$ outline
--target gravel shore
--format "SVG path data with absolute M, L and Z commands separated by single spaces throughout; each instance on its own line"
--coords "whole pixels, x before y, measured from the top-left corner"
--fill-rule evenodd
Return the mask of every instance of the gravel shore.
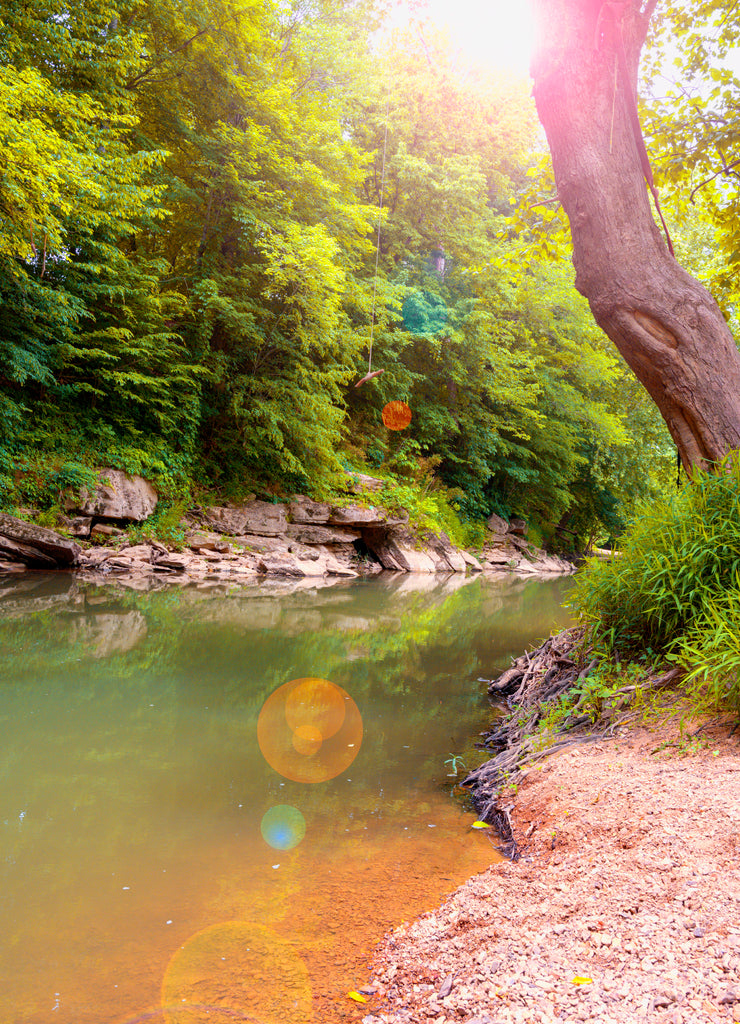
M 363 1024 L 406 1024 L 433 1021 L 443 1024 L 510 1024 L 597 1021 L 607 1024 L 693 1024 L 740 1021 L 740 741 L 729 726 L 714 723 L 687 741 L 675 728 L 624 730 L 615 739 L 578 745 L 546 760 L 540 770 L 530 770 L 512 800 L 512 823 L 523 854 L 519 861 L 499 863 L 467 882 L 438 909 L 389 935 L 376 956 L 375 993 L 368 1002 Z

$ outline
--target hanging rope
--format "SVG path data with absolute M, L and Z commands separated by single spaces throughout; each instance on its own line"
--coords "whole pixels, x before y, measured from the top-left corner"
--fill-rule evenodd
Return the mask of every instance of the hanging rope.
M 385 370 L 372 371 L 372 360 L 378 274 L 381 236 L 382 215 L 384 195 L 388 126 L 389 98 L 387 98 L 386 103 L 380 192 L 378 214 L 377 235 L 372 297 L 368 365 L 368 373 L 353 386 L 357 388 L 373 378 L 382 374 Z

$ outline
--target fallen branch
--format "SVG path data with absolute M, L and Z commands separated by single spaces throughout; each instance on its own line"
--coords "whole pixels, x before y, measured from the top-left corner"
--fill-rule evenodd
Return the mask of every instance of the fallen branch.
M 489 693 L 499 698 L 505 694 L 511 714 L 482 736 L 481 747 L 494 753 L 493 757 L 468 774 L 460 785 L 469 790 L 479 818 L 495 827 L 503 841 L 502 852 L 515 860 L 519 854 L 507 808 L 501 804 L 502 792 L 518 783 L 525 768 L 568 746 L 599 740 L 610 736 L 631 718 L 630 713 L 618 714 L 625 702 L 612 707 L 610 719 L 597 725 L 589 714 L 578 715 L 577 705 L 553 740 L 548 743 L 539 730 L 540 722 L 560 697 L 587 678 L 601 661 L 584 642 L 585 630 L 574 626 L 550 638 L 534 651 L 520 657 L 496 679 L 488 684 Z M 664 689 L 677 681 L 683 672 L 680 668 L 673 668 L 665 673 L 647 678 L 646 683 L 651 690 Z M 625 697 L 638 688 L 631 684 L 613 693 Z

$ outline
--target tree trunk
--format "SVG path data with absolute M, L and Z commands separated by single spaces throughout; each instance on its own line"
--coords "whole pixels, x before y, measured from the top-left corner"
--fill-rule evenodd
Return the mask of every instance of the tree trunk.
M 532 66 L 536 105 L 550 145 L 558 194 L 571 224 L 577 289 L 586 296 L 597 323 L 612 340 L 660 410 L 677 445 L 687 473 L 694 464 L 709 465 L 740 446 L 740 355 L 716 301 L 676 263 L 654 219 L 641 160 L 634 103 L 640 53 L 655 0 L 604 3 L 600 0 L 534 0 L 540 20 L 541 44 Z

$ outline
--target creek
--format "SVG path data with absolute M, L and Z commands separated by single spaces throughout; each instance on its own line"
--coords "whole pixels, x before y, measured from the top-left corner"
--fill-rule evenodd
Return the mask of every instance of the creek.
M 65 575 L 30 574 L 0 589 L 0 871 L 2 899 L 0 1019 L 7 1024 L 197 1024 L 245 1021 L 261 1024 L 322 1024 L 359 1019 L 370 1010 L 346 998 L 366 980 L 372 949 L 386 931 L 424 911 L 498 856 L 487 834 L 471 829 L 474 816 L 455 783 L 486 758 L 473 744 L 492 716 L 484 685 L 530 645 L 567 623 L 568 580 L 532 581 L 389 574 L 318 587 L 316 581 L 234 587 L 172 586 L 141 593 L 113 582 L 101 588 Z

